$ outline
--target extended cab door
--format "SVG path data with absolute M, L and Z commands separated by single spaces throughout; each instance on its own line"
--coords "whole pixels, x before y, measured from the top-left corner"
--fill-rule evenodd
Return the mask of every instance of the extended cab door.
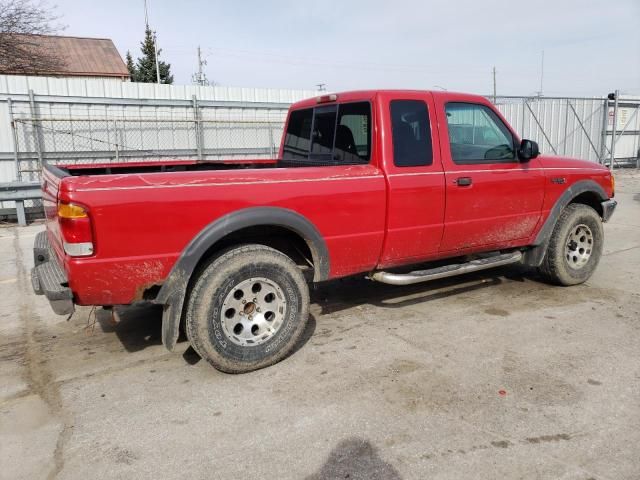
M 383 159 L 388 186 L 386 236 L 379 264 L 381 268 L 396 265 L 416 262 L 437 255 L 443 231 L 444 209 L 444 174 L 440 157 L 440 150 L 433 97 L 427 93 L 380 93 L 378 106 L 383 149 Z
M 498 248 L 517 245 L 532 234 L 540 218 L 544 194 L 544 175 L 537 159 L 521 163 L 516 154 L 517 137 L 489 103 L 475 102 L 464 99 L 448 98 L 443 94 L 439 97 L 438 114 L 444 116 L 441 120 L 442 147 L 446 182 L 446 204 L 444 233 L 440 249 L 442 253 L 482 248 Z

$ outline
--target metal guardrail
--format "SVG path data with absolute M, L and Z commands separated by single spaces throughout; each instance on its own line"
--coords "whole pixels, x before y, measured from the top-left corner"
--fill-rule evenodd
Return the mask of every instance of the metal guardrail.
M 0 202 L 5 201 L 14 201 L 16 206 L 16 212 L 19 226 L 25 226 L 27 225 L 24 201 L 26 200 L 41 199 L 41 187 L 39 182 L 14 182 L 12 183 L 0 183 Z

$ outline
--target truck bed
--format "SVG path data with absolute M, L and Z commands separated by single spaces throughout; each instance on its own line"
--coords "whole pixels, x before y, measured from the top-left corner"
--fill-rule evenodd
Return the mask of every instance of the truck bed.
M 368 270 L 377 263 L 384 235 L 384 214 L 371 216 L 371 212 L 384 212 L 386 196 L 384 173 L 374 165 L 292 168 L 284 162 L 268 160 L 236 160 L 220 162 L 175 161 L 55 166 L 47 164 L 43 172 L 43 198 L 47 220 L 48 237 L 64 270 L 69 273 L 69 285 L 73 292 L 75 303 L 81 305 L 106 304 L 127 304 L 144 298 L 144 292 L 162 284 L 185 248 L 209 225 L 216 221 L 257 206 L 294 212 L 312 223 L 325 244 L 334 267 L 327 275 L 331 278 Z M 64 254 L 56 210 L 58 203 L 78 204 L 88 209 L 95 246 L 92 256 L 76 258 Z

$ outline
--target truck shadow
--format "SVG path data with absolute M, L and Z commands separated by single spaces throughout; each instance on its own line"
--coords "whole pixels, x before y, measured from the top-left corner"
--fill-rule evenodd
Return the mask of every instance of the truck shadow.
M 406 286 L 393 286 L 370 281 L 361 277 L 352 277 L 324 283 L 312 289 L 311 294 L 312 309 L 319 307 L 321 315 L 331 314 L 366 304 L 381 308 L 400 308 L 439 299 L 451 297 L 478 290 L 497 286 L 507 281 L 522 281 L 526 278 L 535 280 L 535 274 L 524 267 L 516 267 L 512 266 Z M 162 307 L 151 303 L 140 303 L 129 306 L 115 307 L 116 315 L 112 316 L 111 311 L 100 309 L 96 310 L 96 319 L 104 333 L 114 333 L 128 352 L 136 352 L 147 348 L 161 345 Z M 302 337 L 292 354 L 302 348 L 314 334 L 318 320 L 312 313 Z M 199 362 L 199 356 L 189 347 L 183 354 L 185 361 L 190 364 Z M 182 332 L 178 341 L 179 345 L 188 341 Z
M 339 312 L 360 305 L 366 304 L 382 308 L 400 308 L 426 302 L 460 295 L 466 293 L 496 286 L 502 284 L 505 280 L 522 282 L 526 279 L 536 280 L 536 275 L 534 271 L 526 267 L 510 266 L 495 269 L 405 286 L 399 286 L 383 284 L 360 277 L 351 277 L 321 284 L 314 289 L 311 294 L 311 302 L 319 306 L 323 315 Z
M 138 303 L 129 306 L 115 307 L 116 314 L 113 318 L 109 310 L 100 309 L 96 310 L 96 319 L 104 333 L 115 333 L 125 349 L 129 352 L 136 352 L 152 346 L 161 345 L 162 306 L 149 303 Z
M 136 352 L 144 349 L 162 344 L 161 332 L 162 324 L 162 306 L 151 303 L 138 303 L 130 306 L 117 307 L 115 316 L 108 310 L 100 309 L 96 311 L 96 319 L 104 333 L 114 333 L 128 352 Z M 300 340 L 291 354 L 296 352 L 305 345 L 314 334 L 317 322 L 315 316 L 311 314 L 309 320 Z M 185 361 L 192 365 L 199 362 L 200 356 L 189 346 L 183 354 Z M 179 345 L 187 342 L 186 335 L 181 331 L 178 341 Z

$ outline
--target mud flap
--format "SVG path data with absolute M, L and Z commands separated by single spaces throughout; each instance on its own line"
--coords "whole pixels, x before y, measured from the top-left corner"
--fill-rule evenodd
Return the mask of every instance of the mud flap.
M 178 299 L 174 300 L 174 301 L 163 306 L 162 329 L 162 343 L 169 351 L 173 351 L 177 343 L 179 335 L 179 331 L 182 309 L 184 299 L 182 296 Z

